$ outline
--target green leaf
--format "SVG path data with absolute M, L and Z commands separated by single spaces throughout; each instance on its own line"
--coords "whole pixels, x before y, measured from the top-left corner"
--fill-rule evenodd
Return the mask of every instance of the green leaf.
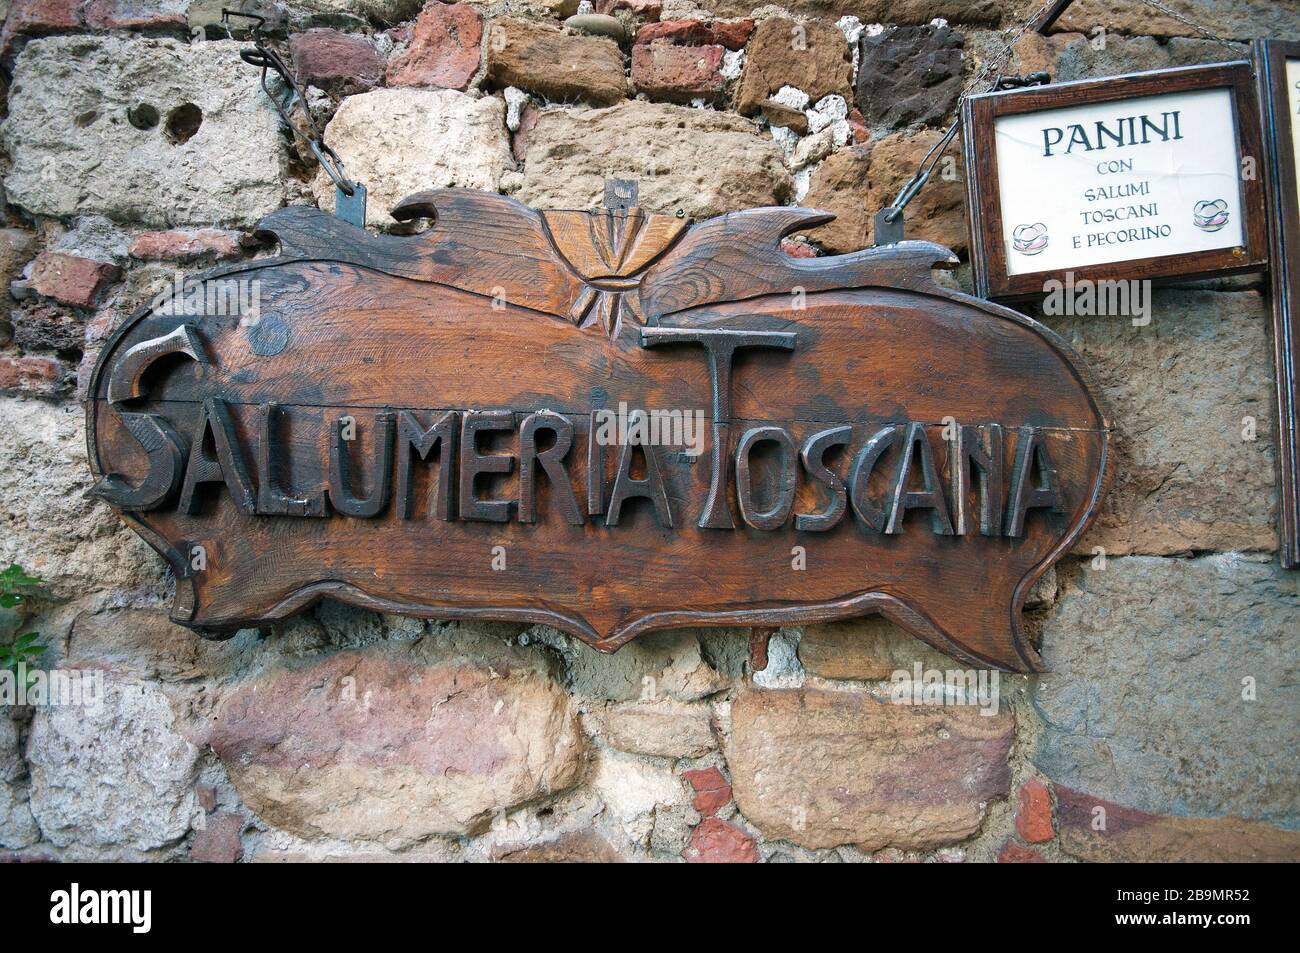
M 19 564 L 13 563 L 6 569 L 0 572 L 0 587 L 10 590 L 21 588 L 37 587 L 43 583 L 41 579 L 27 575 Z
M 12 608 L 22 602 L 28 596 L 44 596 L 43 583 L 41 579 L 28 575 L 18 564 L 14 563 L 0 573 L 0 607 Z
M 14 643 L 15 647 L 25 647 L 29 646 L 39 638 L 39 632 L 29 632 L 17 638 Z

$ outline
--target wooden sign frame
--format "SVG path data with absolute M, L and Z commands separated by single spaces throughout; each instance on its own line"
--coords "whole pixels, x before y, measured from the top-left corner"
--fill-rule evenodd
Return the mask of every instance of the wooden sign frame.
M 1300 41 L 1256 40 L 1253 47 L 1264 136 L 1271 250 L 1271 279 L 1279 454 L 1280 560 L 1285 568 L 1300 568 L 1300 329 L 1297 325 L 1297 310 L 1300 306 L 1300 181 L 1295 144 L 1295 126 L 1300 118 L 1292 113 L 1286 73 L 1287 60 L 1300 61 Z
M 1046 281 L 1064 281 L 1069 270 L 1075 282 L 1133 279 L 1164 281 L 1199 278 L 1259 270 L 1269 261 L 1263 175 L 1240 180 L 1246 244 L 1241 247 L 1133 259 L 1068 269 L 1056 269 L 1012 275 L 1008 273 L 994 128 L 995 121 L 1001 117 L 1164 94 L 1223 88 L 1231 90 L 1240 156 L 1262 157 L 1262 141 L 1251 64 L 1243 60 L 1206 66 L 1185 67 L 982 94 L 966 99 L 962 113 L 963 144 L 966 172 L 971 258 L 976 294 L 993 299 L 1025 299 L 1043 296 Z

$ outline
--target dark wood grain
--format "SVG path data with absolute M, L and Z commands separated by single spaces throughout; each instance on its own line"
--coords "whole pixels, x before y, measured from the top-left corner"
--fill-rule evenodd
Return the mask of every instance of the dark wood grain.
M 1300 201 L 1297 194 L 1300 177 L 1293 145 L 1294 124 L 1300 121 L 1289 109 L 1290 97 L 1286 82 L 1286 60 L 1300 60 L 1300 43 L 1268 40 L 1255 42 L 1254 51 L 1265 140 L 1271 251 L 1271 279 L 1279 453 L 1279 532 L 1281 564 L 1287 568 L 1300 568 L 1300 316 Z
M 1020 611 L 1032 583 L 1076 542 L 1095 514 L 1109 477 L 1111 426 L 1087 371 L 1060 338 L 1028 317 L 938 286 L 930 268 L 954 261 L 946 248 L 918 242 L 804 262 L 780 253 L 780 237 L 824 213 L 764 208 L 692 225 L 642 211 L 540 214 L 495 195 L 449 189 L 403 202 L 404 216 L 434 218 L 432 229 L 412 236 L 373 236 L 316 210 L 284 209 L 262 224 L 282 241 L 282 255 L 208 272 L 200 282 L 258 281 L 258 315 L 136 313 L 105 346 L 91 382 L 87 440 L 98 489 L 170 563 L 178 579 L 172 618 L 211 636 L 285 617 L 327 597 L 387 611 L 441 618 L 488 618 L 553 625 L 606 652 L 652 629 L 690 625 L 770 627 L 882 613 L 960 661 L 1026 672 L 1042 665 L 1021 624 Z M 699 413 L 700 453 L 631 438 L 607 447 L 593 437 L 618 408 Z M 172 352 L 132 371 L 135 393 L 114 401 L 108 384 L 127 353 L 184 327 L 195 333 L 204 362 Z M 170 427 L 171 440 L 143 430 L 138 416 Z M 192 568 L 194 546 L 206 553 L 206 569 Z
M 1204 66 L 1184 67 L 996 92 L 969 97 L 963 102 L 962 123 L 972 270 L 977 294 L 994 299 L 1012 300 L 1043 297 L 1045 281 L 1065 279 L 1065 271 L 1045 271 L 1008 275 L 993 124 L 998 117 L 1169 93 L 1224 87 L 1232 92 L 1240 155 L 1257 159 L 1263 155 L 1261 131 L 1251 64 L 1243 61 Z M 1241 180 L 1241 205 L 1245 216 L 1244 247 L 1133 259 L 1070 269 L 1075 282 L 1133 279 L 1163 282 L 1264 270 L 1269 258 L 1263 175 Z

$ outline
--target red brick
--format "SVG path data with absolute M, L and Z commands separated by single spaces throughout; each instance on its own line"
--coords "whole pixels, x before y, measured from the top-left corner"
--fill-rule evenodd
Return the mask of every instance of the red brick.
M 754 22 L 751 18 L 729 21 L 718 21 L 707 24 L 699 20 L 676 20 L 645 24 L 637 31 L 635 44 L 647 44 L 659 40 L 681 45 L 721 45 L 732 51 L 743 49 L 754 28 Z
M 111 304 L 98 311 L 85 325 L 85 343 L 89 345 L 101 343 L 108 338 L 119 325 L 124 316 L 115 305 Z
M 119 269 L 114 265 L 63 253 L 47 251 L 38 256 L 32 266 L 28 282 L 31 289 L 37 293 L 67 305 L 86 308 L 94 307 L 102 291 L 118 277 Z
M 683 772 L 683 776 L 691 785 L 695 793 L 692 805 L 695 810 L 706 817 L 714 815 L 717 811 L 731 800 L 732 790 L 726 779 L 715 766 L 703 769 L 694 769 Z
M 658 20 L 662 12 L 662 0 L 597 0 L 595 7 L 596 12 L 602 14 L 612 14 L 619 10 L 626 10 L 641 17 L 652 20 Z
M 364 37 L 350 35 L 333 29 L 315 28 L 293 35 L 289 42 L 294 71 L 301 82 L 324 89 L 354 92 L 369 90 L 382 82 L 385 69 L 385 59 L 370 40 Z
M 17 358 L 0 355 L 0 391 L 17 392 L 38 396 L 55 396 L 64 390 L 68 378 L 64 365 L 56 359 L 42 356 L 26 356 Z
M 1192 817 L 1152 814 L 1057 785 L 1055 789 L 1061 850 L 1071 855 L 1091 862 L 1155 862 L 1174 863 L 1237 862 L 1295 862 L 1300 859 L 1300 831 L 1276 827 L 1265 822 L 1241 817 Z
M 753 31 L 755 23 L 752 19 L 743 18 L 729 21 L 716 21 L 711 24 L 711 29 L 715 37 L 715 42 L 733 51 L 743 49 Z
M 79 13 L 83 0 L 13 0 L 4 27 L 6 35 L 37 35 L 75 29 L 82 25 Z
M 92 0 L 84 6 L 83 15 L 86 25 L 93 29 L 187 29 L 188 23 L 182 4 L 175 0 L 160 2 L 156 0 Z
M 76 370 L 75 387 L 75 395 L 77 400 L 84 401 L 89 399 L 91 380 L 102 349 L 102 345 L 97 344 L 86 347 Z
M 632 79 L 636 90 L 655 98 L 685 103 L 699 97 L 711 102 L 722 93 L 724 82 L 720 70 L 725 49 L 718 45 L 688 47 L 665 44 L 635 45 L 632 56 Z
M 863 144 L 870 141 L 870 133 L 866 125 L 865 119 L 860 111 L 856 106 L 849 109 L 848 119 L 853 135 L 853 140 L 855 145 Z
M 755 839 L 740 828 L 716 818 L 709 817 L 704 819 L 693 831 L 690 845 L 683 855 L 688 862 L 697 863 L 754 863 L 758 861 L 758 853 Z
M 519 127 L 512 137 L 512 154 L 516 161 L 523 162 L 525 157 L 529 136 L 540 117 L 540 111 L 533 103 L 529 102 L 524 107 L 521 113 Z
M 1008 840 L 999 851 L 997 858 L 997 863 L 1047 863 L 1046 859 L 1035 849 L 1023 846 Z
M 1046 785 L 1036 779 L 1031 779 L 1020 788 L 1016 820 L 1016 829 L 1021 838 L 1028 843 L 1040 843 L 1052 840 L 1055 835 L 1052 817 L 1052 806 L 1050 790 Z
M 217 790 L 215 786 L 210 784 L 198 784 L 195 789 L 196 798 L 201 808 L 210 814 L 215 811 L 217 800 Z
M 144 260 L 162 260 L 183 262 L 208 256 L 227 258 L 237 256 L 241 250 L 241 236 L 239 232 L 211 228 L 146 232 L 135 237 L 128 250 L 132 257 Z
M 243 850 L 240 835 L 245 822 L 243 817 L 232 813 L 220 813 L 207 816 L 204 829 L 196 831 L 190 846 L 190 856 L 193 861 L 212 863 L 236 863 L 242 858 Z
M 477 71 L 480 63 L 480 43 L 482 36 L 482 19 L 479 13 L 467 3 L 445 4 L 438 1 L 427 4 L 415 21 L 409 48 L 388 63 L 387 77 L 388 85 L 464 89 Z

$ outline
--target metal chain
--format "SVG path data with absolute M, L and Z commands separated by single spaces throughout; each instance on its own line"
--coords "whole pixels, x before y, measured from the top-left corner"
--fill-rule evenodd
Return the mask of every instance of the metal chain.
M 1002 81 L 1001 71 L 1014 54 L 1014 49 L 1020 38 L 1040 20 L 1054 4 L 1055 0 L 1046 0 L 1029 18 L 1017 27 L 1003 34 L 1003 49 L 1000 54 L 985 61 L 975 77 L 959 97 L 955 108 L 958 116 L 935 145 L 922 159 L 915 174 L 903 186 L 884 217 L 886 222 L 892 223 L 901 215 L 904 208 L 927 183 L 947 147 L 954 138 L 960 127 L 960 111 L 965 99 L 987 84 L 989 88 L 996 88 Z M 995 80 L 990 84 L 988 78 L 990 74 L 995 74 Z
M 281 57 L 268 43 L 261 31 L 266 21 L 266 17 L 222 8 L 222 23 L 230 34 L 230 18 L 238 17 L 254 21 L 249 31 L 254 48 L 241 50 L 239 55 L 242 60 L 261 69 L 261 86 L 284 122 L 294 133 L 305 141 L 335 185 L 349 198 L 356 194 L 357 184 L 347 178 L 345 167 L 339 156 L 324 140 L 324 136 L 311 114 L 304 92 Z M 291 113 L 296 104 L 301 104 L 307 130 L 305 133 L 294 120 Z M 268 81 L 271 70 L 277 73 L 285 88 L 278 93 L 272 90 Z
M 1203 27 L 1186 16 L 1169 7 L 1158 0 L 1142 0 L 1148 5 L 1169 17 L 1196 31 L 1206 38 L 1211 40 L 1218 44 L 1230 49 L 1236 54 L 1240 55 L 1241 51 L 1238 45 L 1234 45 L 1230 40 Z

